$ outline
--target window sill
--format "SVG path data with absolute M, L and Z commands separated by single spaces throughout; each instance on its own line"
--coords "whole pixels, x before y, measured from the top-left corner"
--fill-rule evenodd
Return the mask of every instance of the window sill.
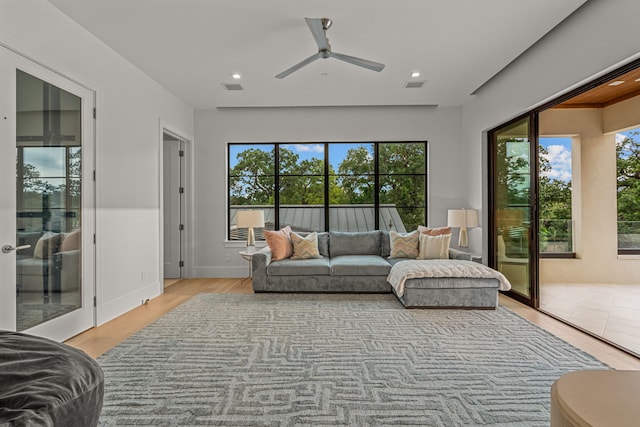
M 640 254 L 618 254 L 617 258 L 620 260 L 640 260 Z
M 542 259 L 576 259 L 576 254 L 574 253 L 539 253 L 539 258 Z
M 246 241 L 240 241 L 232 240 L 234 241 L 226 240 L 225 240 L 223 244 L 224 248 L 236 248 L 241 249 L 247 248 L 247 246 Z M 260 249 L 266 246 L 266 242 L 262 241 L 259 241 L 255 243 L 255 245 L 256 249 Z

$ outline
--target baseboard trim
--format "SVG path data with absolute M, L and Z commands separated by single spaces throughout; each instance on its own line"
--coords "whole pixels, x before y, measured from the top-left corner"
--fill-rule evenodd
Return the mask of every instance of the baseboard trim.
M 207 266 L 197 266 L 193 268 L 194 277 L 227 278 L 243 278 L 249 276 L 249 268 L 248 264 L 245 266 L 213 267 Z
M 97 309 L 97 327 L 123 314 L 140 305 L 142 301 L 154 298 L 160 295 L 163 287 L 160 283 L 156 281 L 117 298 L 108 302 L 101 302 L 99 296 L 97 299 L 98 304 Z

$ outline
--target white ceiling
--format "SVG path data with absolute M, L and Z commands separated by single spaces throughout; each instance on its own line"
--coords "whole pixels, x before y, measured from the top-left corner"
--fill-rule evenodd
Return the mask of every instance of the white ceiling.
M 425 105 L 463 105 L 475 90 L 497 73 L 585 2 L 585 0 L 212 0 L 48 0 L 55 6 L 195 109 L 226 107 L 283 106 Z M 333 51 L 384 63 L 387 67 L 379 73 L 333 59 L 321 59 L 281 80 L 273 76 L 318 51 L 303 17 L 330 17 L 334 23 L 327 33 Z M 403 87 L 410 80 L 426 80 L 426 84 L 420 89 L 407 89 Z M 227 91 L 221 83 L 241 83 L 244 91 Z M 415 70 L 423 74 L 417 79 L 412 79 L 409 73 Z M 233 80 L 232 73 L 241 73 L 242 79 Z

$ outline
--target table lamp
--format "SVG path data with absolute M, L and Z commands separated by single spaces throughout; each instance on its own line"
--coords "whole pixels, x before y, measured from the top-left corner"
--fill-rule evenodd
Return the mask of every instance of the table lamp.
M 247 237 L 247 246 L 255 246 L 254 227 L 260 228 L 265 226 L 264 219 L 264 212 L 261 210 L 242 210 L 237 212 L 237 228 L 248 228 Z
M 458 247 L 468 247 L 468 240 L 467 227 L 476 227 L 479 225 L 478 216 L 478 211 L 475 209 L 450 209 L 448 212 L 448 218 L 447 225 L 450 227 L 455 227 L 460 228 Z

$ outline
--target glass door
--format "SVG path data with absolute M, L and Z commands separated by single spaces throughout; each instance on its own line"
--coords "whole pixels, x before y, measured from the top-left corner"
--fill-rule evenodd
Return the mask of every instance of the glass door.
M 0 318 L 0 328 L 26 332 L 62 341 L 94 325 L 93 244 L 93 118 L 93 93 L 13 53 L 2 48 L 3 69 L 0 83 L 3 87 L 2 112 L 2 140 L 0 148 L 0 169 L 4 170 L 0 197 L 3 201 L 0 219 L 3 246 L 0 277 L 4 296 L 0 306 L 6 314 Z M 11 298 L 8 289 L 13 289 Z
M 537 148 L 535 140 L 533 122 L 536 116 L 527 116 L 489 132 L 490 162 L 489 204 L 490 208 L 490 265 L 503 273 L 511 281 L 512 289 L 509 294 L 519 300 L 535 307 L 537 303 L 537 272 L 538 266 L 536 206 L 537 158 Z

